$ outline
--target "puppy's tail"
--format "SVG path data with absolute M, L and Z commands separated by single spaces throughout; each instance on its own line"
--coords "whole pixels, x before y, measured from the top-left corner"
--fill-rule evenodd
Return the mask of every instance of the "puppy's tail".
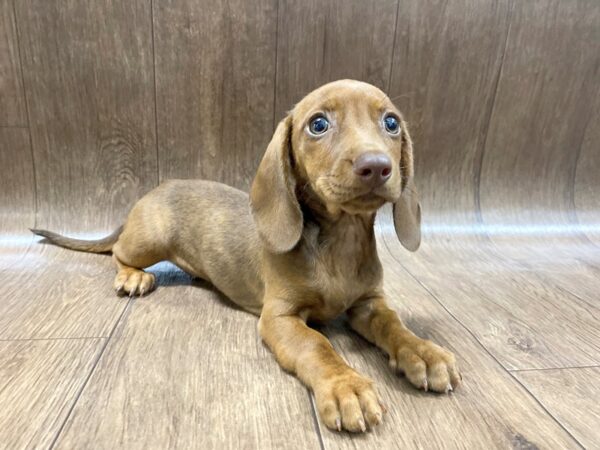
M 97 240 L 83 240 L 66 237 L 50 231 L 37 229 L 30 229 L 30 231 L 37 235 L 44 237 L 53 244 L 66 248 L 79 251 L 97 253 L 103 253 L 110 252 L 113 246 L 117 241 L 123 230 L 123 226 L 121 226 L 108 236 Z

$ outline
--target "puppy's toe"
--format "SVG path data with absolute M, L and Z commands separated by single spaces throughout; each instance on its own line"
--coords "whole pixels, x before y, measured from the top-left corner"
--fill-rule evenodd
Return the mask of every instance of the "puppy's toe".
M 376 390 L 371 381 L 355 373 L 351 373 L 329 380 L 323 381 L 315 391 L 315 397 L 320 416 L 325 425 L 330 429 L 340 431 L 344 429 L 348 431 L 361 433 L 381 423 L 384 412 Z
M 137 292 L 142 280 L 142 272 L 137 271 L 131 273 L 128 278 L 123 287 L 123 288 L 130 296 L 134 296 Z
M 122 271 L 119 271 L 115 278 L 113 286 L 117 293 L 122 294 L 124 291 L 124 286 L 127 281 L 130 272 L 121 270 Z
M 142 274 L 141 281 L 138 287 L 138 291 L 140 296 L 143 296 L 144 294 L 153 290 L 155 282 L 155 277 L 154 275 L 149 273 L 143 272 Z
M 114 288 L 119 294 L 128 294 L 129 296 L 142 295 L 152 290 L 155 285 L 155 277 L 153 274 L 147 273 L 141 270 L 132 268 L 124 268 L 119 271 L 115 279 Z
M 359 402 L 365 418 L 369 426 L 373 427 L 381 423 L 383 414 L 383 408 L 375 390 L 369 387 L 370 388 L 365 388 L 358 392 Z
M 430 341 L 419 339 L 410 344 L 399 348 L 396 352 L 395 358 L 393 358 L 395 364 L 390 364 L 397 370 L 403 372 L 409 381 L 418 388 L 428 391 L 442 392 L 448 393 L 454 390 L 460 383 L 462 377 L 456 363 L 455 357 L 452 353 Z

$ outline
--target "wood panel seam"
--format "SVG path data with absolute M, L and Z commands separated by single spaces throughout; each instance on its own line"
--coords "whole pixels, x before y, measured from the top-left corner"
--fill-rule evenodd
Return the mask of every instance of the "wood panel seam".
M 459 320 L 429 288 L 398 260 L 389 247 L 384 238 L 383 240 L 384 246 L 393 259 L 397 262 L 400 267 L 438 303 L 467 333 L 499 366 L 499 367 L 518 383 L 533 400 L 535 402 L 541 407 L 552 420 L 562 428 L 564 432 L 568 434 L 581 448 L 584 448 L 578 440 L 563 425 L 555 416 L 551 414 L 538 398 L 517 379 L 515 374 L 511 373 L 495 356 L 477 337 L 468 327 Z
M 600 368 L 600 364 L 593 364 L 591 365 L 569 366 L 556 367 L 544 368 L 536 368 L 514 369 L 506 369 L 510 372 L 518 373 L 521 372 L 530 372 L 543 371 L 564 370 L 579 369 L 596 368 Z
M 327 66 L 326 63 L 327 54 L 328 36 L 329 27 L 326 25 L 323 29 L 323 39 L 322 50 L 321 67 L 325 76 L 327 80 L 331 81 L 331 66 Z M 324 16 L 325 24 L 329 24 L 331 17 L 331 8 L 332 2 L 329 2 L 324 12 Z
M 589 300 L 575 293 L 568 287 L 562 284 L 560 285 L 557 284 L 555 287 L 557 290 L 575 299 L 575 303 L 581 303 L 583 307 L 589 315 L 591 315 L 594 319 L 598 319 L 594 313 L 595 309 L 593 308 L 597 305 L 593 305 L 594 298 L 592 296 Z M 596 269 L 600 269 L 599 267 L 594 264 L 590 262 L 589 266 Z M 548 279 L 546 276 L 540 276 L 544 281 Z M 590 311 L 588 307 L 592 308 L 594 312 Z
M 158 118 L 157 88 L 156 79 L 156 73 L 157 67 L 156 67 L 155 44 L 154 21 L 154 0 L 150 0 L 150 23 L 152 50 L 153 79 L 154 107 L 155 136 L 156 156 L 156 164 L 157 180 L 156 184 L 157 186 L 161 183 L 160 168 L 159 145 Z
M 307 386 L 306 390 L 311 406 L 311 414 L 315 428 L 316 433 L 318 437 L 320 448 L 320 450 L 325 450 L 324 439 L 323 441 L 322 431 L 319 420 L 315 401 L 314 396 L 309 388 Z
M 52 450 L 55 446 L 67 423 L 73 412 L 76 405 L 89 382 L 105 351 L 115 331 L 129 312 L 134 301 L 133 299 L 128 299 L 127 303 L 112 328 L 107 338 L 104 338 L 104 344 L 93 363 L 92 367 L 82 384 L 66 414 L 65 418 L 60 426 L 49 447 L 48 450 Z
M 394 30 L 392 50 L 391 58 L 390 63 L 390 71 L 388 80 L 387 91 L 388 93 L 391 92 L 391 85 L 393 76 L 393 72 L 395 52 L 397 41 L 397 36 L 398 22 L 399 12 L 400 0 L 397 0 L 395 21 Z
M 42 341 L 77 340 L 84 340 L 103 339 L 107 339 L 108 336 L 86 336 L 82 337 L 57 337 L 35 338 L 22 338 L 6 339 L 4 338 L 0 339 L 0 342 L 19 342 L 38 341 Z
M 35 159 L 35 153 L 33 147 L 33 141 L 31 131 L 31 120 L 29 108 L 29 101 L 25 81 L 23 61 L 21 47 L 21 40 L 19 22 L 16 11 L 15 0 L 11 0 L 13 17 L 15 25 L 17 50 L 19 61 L 23 98 L 27 121 L 27 126 L 31 159 L 33 180 L 34 207 L 33 216 L 33 222 L 32 226 L 34 229 L 37 225 L 38 215 L 38 186 Z
M 489 132 L 493 117 L 501 79 L 503 71 L 513 19 L 514 1 L 511 1 L 508 10 L 508 15 L 507 22 L 508 24 L 500 62 L 497 75 L 494 81 L 493 94 L 490 104 L 489 111 L 486 112 L 485 134 L 483 138 L 483 142 L 480 149 L 477 151 L 474 170 L 475 170 L 473 183 L 474 183 L 475 217 L 478 223 L 484 225 L 483 215 L 481 209 L 481 198 L 480 194 L 481 182 L 481 175 L 483 168 L 483 162 L 488 142 Z M 485 232 L 485 236 L 489 239 L 487 232 Z
M 562 423 L 562 422 L 549 411 L 541 400 L 536 397 L 530 389 L 526 387 L 524 383 L 519 380 L 513 372 L 507 371 L 514 380 L 521 386 L 550 417 L 568 434 L 581 449 L 586 449 L 582 444 Z
M 274 132 L 277 122 L 277 78 L 278 58 L 279 36 L 280 4 L 282 0 L 278 0 L 277 3 L 276 19 L 275 40 L 275 56 L 274 54 L 275 62 L 274 68 L 273 89 L 273 112 L 272 131 Z
M 577 147 L 577 152 L 574 164 L 570 174 L 569 187 L 570 187 L 569 198 L 570 207 L 568 213 L 570 217 L 579 229 L 578 235 L 587 243 L 597 248 L 596 242 L 589 238 L 585 231 L 581 230 L 581 224 L 578 213 L 575 198 L 575 193 L 577 178 L 577 173 L 579 166 L 580 159 L 588 129 L 592 120 L 593 114 L 590 114 L 587 119 Z

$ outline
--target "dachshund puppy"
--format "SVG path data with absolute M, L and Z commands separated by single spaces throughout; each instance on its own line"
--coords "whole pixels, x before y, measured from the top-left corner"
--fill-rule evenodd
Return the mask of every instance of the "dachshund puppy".
M 377 253 L 373 226 L 376 212 L 385 202 L 393 203 L 394 226 L 400 242 L 410 250 L 416 250 L 420 242 L 420 207 L 413 181 L 413 159 L 411 139 L 401 114 L 382 91 L 361 81 L 343 80 L 327 84 L 307 95 L 278 125 L 253 181 L 250 195 L 220 183 L 205 181 L 167 181 L 145 196 L 132 209 L 124 225 L 107 238 L 95 241 L 72 240 L 44 230 L 31 230 L 58 245 L 77 250 L 95 252 L 111 252 L 118 271 L 113 287 L 132 296 L 145 294 L 154 288 L 155 276 L 142 269 L 167 259 L 190 274 L 207 280 L 239 306 L 259 316 L 258 331 L 283 368 L 293 373 L 312 389 L 321 419 L 330 429 L 360 432 L 379 423 L 384 412 L 373 382 L 349 367 L 333 348 L 326 337 L 306 325 L 307 320 L 327 321 L 347 311 L 351 328 L 388 353 L 391 366 L 403 372 L 416 388 L 441 392 L 452 391 L 462 380 L 453 354 L 429 341 L 418 337 L 405 327 L 394 310 L 388 308 L 382 286 L 382 268 Z

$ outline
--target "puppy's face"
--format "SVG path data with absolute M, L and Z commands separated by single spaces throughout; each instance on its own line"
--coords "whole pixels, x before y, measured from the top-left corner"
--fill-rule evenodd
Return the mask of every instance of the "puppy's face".
M 298 192 L 307 200 L 313 200 L 313 195 L 304 195 L 314 193 L 330 213 L 364 214 L 373 212 L 386 202 L 393 202 L 394 227 L 400 241 L 408 250 L 415 251 L 420 244 L 420 206 L 413 179 L 412 143 L 400 114 L 386 95 L 374 86 L 359 81 L 343 80 L 325 85 L 306 96 L 278 125 L 257 171 L 250 194 L 251 209 L 258 232 L 270 251 L 280 253 L 291 250 L 299 241 L 302 234 L 304 218 Z
M 396 202 L 401 194 L 403 173 L 401 167 L 403 145 L 407 145 L 407 136 L 401 114 L 384 93 L 372 85 L 356 81 L 344 80 L 326 85 L 314 91 L 297 104 L 291 113 L 292 120 L 291 147 L 300 183 L 307 183 L 329 210 L 340 210 L 352 214 L 373 212 L 386 202 Z

